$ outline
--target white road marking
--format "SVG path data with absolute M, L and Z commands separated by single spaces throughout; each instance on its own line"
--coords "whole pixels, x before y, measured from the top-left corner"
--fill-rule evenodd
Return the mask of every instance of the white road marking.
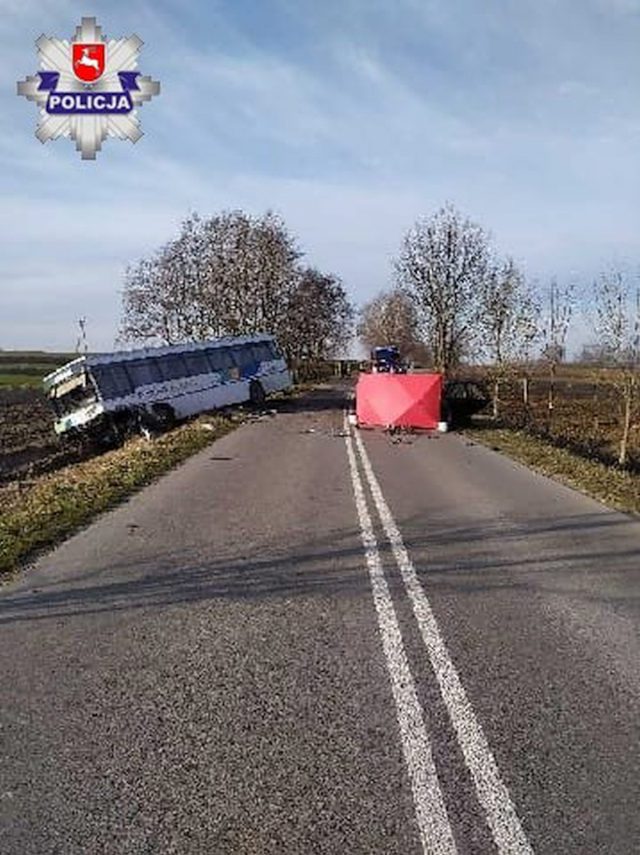
M 453 726 L 500 855 L 533 855 L 533 850 L 524 832 L 507 788 L 502 780 L 495 760 L 481 726 L 476 717 L 442 637 L 428 599 L 420 583 L 397 526 L 384 497 L 360 435 L 356 432 L 356 441 L 367 480 L 385 533 L 390 543 L 399 568 L 436 677 Z
M 415 686 L 403 644 L 400 629 L 382 566 L 350 435 L 345 439 L 365 555 L 381 637 L 395 702 L 403 752 L 409 775 L 420 836 L 425 855 L 456 855 L 457 851 L 433 760 L 430 743 Z

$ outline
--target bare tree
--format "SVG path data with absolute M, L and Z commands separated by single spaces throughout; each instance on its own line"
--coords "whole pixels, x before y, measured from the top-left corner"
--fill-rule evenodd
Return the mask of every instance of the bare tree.
M 424 347 L 418 338 L 418 319 L 415 303 L 407 293 L 397 288 L 390 291 L 380 293 L 372 300 L 364 305 L 360 313 L 358 328 L 358 335 L 368 351 L 377 346 L 388 344 L 397 346 L 403 359 L 417 358 L 418 353 L 424 357 Z
M 287 316 L 288 320 L 288 329 L 281 334 L 280 341 L 291 359 L 322 359 L 336 355 L 346 348 L 351 338 L 354 314 L 354 310 L 348 298 L 344 286 L 338 277 L 322 273 L 313 267 L 302 270 L 299 279 L 290 299 Z
M 619 464 L 624 467 L 628 461 L 628 450 L 629 438 L 632 421 L 638 410 L 638 366 L 640 362 L 640 291 L 637 287 L 633 290 L 628 280 L 618 270 L 600 277 L 594 286 L 596 300 L 595 305 L 595 321 L 600 343 L 609 355 L 613 367 L 614 388 L 616 389 L 621 411 L 621 430 L 618 457 Z
M 489 266 L 489 240 L 483 229 L 462 216 L 453 206 L 447 205 L 429 219 L 418 221 L 405 237 L 395 267 L 398 284 L 412 296 L 417 309 L 419 323 L 432 350 L 436 369 L 446 373 L 460 360 L 462 354 L 471 350 L 477 336 L 481 305 L 479 296 L 484 286 Z
M 226 334 L 240 334 L 267 330 L 277 335 L 287 331 L 289 303 L 299 277 L 298 260 L 300 256 L 295 240 L 278 217 L 270 212 L 258 219 L 239 211 L 231 211 L 203 220 L 193 213 L 182 224 L 179 236 L 165 245 L 154 255 L 129 268 L 125 277 L 121 338 L 128 341 L 153 339 L 169 343 L 187 340 L 200 340 Z
M 301 272 L 298 264 L 301 254 L 282 220 L 272 212 L 268 212 L 256 225 L 254 230 L 252 259 L 255 273 L 253 296 L 252 331 L 269 330 L 281 338 L 288 332 L 290 325 L 290 309 L 292 297 L 299 284 Z
M 162 247 L 150 258 L 144 259 L 126 271 L 123 295 L 123 315 L 119 337 L 125 341 L 157 340 L 167 343 L 206 338 L 221 324 L 220 302 L 215 293 L 217 282 L 215 272 L 211 268 L 211 248 L 205 231 L 208 225 L 193 213 L 183 221 L 179 236 Z
M 123 342 L 132 341 L 158 340 L 168 344 L 176 343 L 179 339 L 176 334 L 175 312 L 178 302 L 168 286 L 163 273 L 166 269 L 161 256 L 162 252 L 157 255 L 141 261 L 127 268 L 125 275 L 125 286 L 123 290 L 123 313 L 118 340 Z
M 571 283 L 563 286 L 553 279 L 544 295 L 544 300 L 540 323 L 540 334 L 543 342 L 542 357 L 547 366 L 548 372 L 547 419 L 548 430 L 551 430 L 555 400 L 555 392 L 557 372 L 558 367 L 565 357 L 566 353 L 566 343 L 575 305 L 576 293 L 575 285 Z
M 510 257 L 503 262 L 493 263 L 485 280 L 481 295 L 482 310 L 480 324 L 484 352 L 492 364 L 490 373 L 492 381 L 493 419 L 499 418 L 500 388 L 514 363 L 526 360 L 537 334 L 537 319 L 538 307 L 531 291 L 527 285 L 523 275 Z
M 354 312 L 342 283 L 338 278 L 298 264 L 301 254 L 282 220 L 270 211 L 259 219 L 240 211 L 229 211 L 204 220 L 192 213 L 182 224 L 178 237 L 166 244 L 151 258 L 143 260 L 127 271 L 123 299 L 122 338 L 128 341 L 155 340 L 170 343 L 268 331 L 275 335 L 289 357 L 323 359 L 345 346 L 350 338 Z

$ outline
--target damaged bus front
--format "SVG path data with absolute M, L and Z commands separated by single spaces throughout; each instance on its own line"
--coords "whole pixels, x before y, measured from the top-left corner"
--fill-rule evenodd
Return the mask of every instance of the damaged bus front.
M 43 380 L 44 391 L 55 414 L 54 429 L 57 434 L 66 438 L 84 436 L 97 430 L 104 421 L 104 408 L 99 398 L 98 390 L 88 369 L 86 357 L 80 357 L 48 375 Z

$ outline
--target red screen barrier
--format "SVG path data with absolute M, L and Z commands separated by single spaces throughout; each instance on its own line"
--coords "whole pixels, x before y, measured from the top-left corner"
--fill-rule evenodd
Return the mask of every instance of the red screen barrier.
M 364 426 L 391 426 L 435 429 L 441 420 L 442 374 L 393 374 L 360 374 L 356 388 L 356 411 L 358 423 Z

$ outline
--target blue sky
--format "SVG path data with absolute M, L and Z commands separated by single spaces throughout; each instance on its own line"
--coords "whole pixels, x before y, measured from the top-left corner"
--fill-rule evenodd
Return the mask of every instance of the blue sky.
M 600 270 L 616 265 L 637 270 L 640 258 L 640 0 L 253 0 L 236 0 L 76 3 L 63 0 L 0 0 L 0 235 L 0 347 L 68 349 L 75 343 L 77 317 L 86 316 L 91 349 L 111 349 L 118 326 L 123 269 L 171 237 L 189 210 L 209 214 L 224 208 L 279 211 L 298 238 L 309 262 L 341 276 L 354 300 L 360 304 L 391 283 L 391 261 L 408 226 L 449 200 L 491 231 L 500 250 L 514 255 L 531 279 L 575 278 L 587 286 Z M 145 42 L 139 70 L 161 81 L 162 94 L 140 110 L 145 135 L 137 145 L 108 139 L 95 162 L 82 162 L 70 141 L 41 144 L 35 139 L 36 107 L 16 94 L 16 81 L 37 70 L 34 40 L 42 33 L 69 39 L 82 15 L 95 15 L 109 38 L 137 33 Z

